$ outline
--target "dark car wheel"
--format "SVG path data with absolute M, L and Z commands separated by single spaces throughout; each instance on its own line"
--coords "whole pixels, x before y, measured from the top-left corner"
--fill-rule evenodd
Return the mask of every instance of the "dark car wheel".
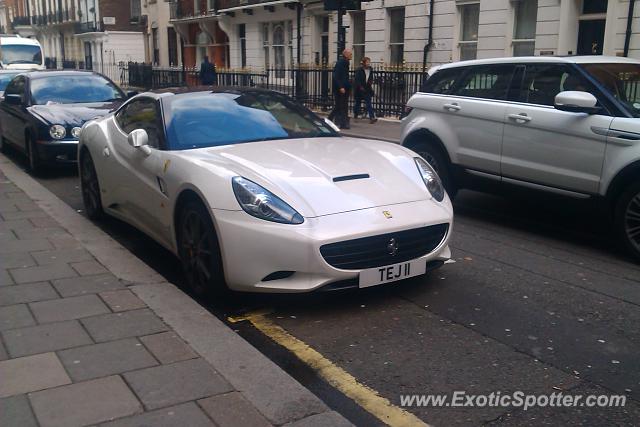
M 636 182 L 624 191 L 618 200 L 615 215 L 616 229 L 621 240 L 626 247 L 636 259 L 640 260 L 640 182 Z
M 100 187 L 94 164 L 91 156 L 88 151 L 84 151 L 81 156 L 79 169 L 80 175 L 81 189 L 84 207 L 88 218 L 92 220 L 96 220 L 101 219 L 104 215 L 101 199 Z
M 224 280 L 220 250 L 213 223 L 208 212 L 200 202 L 190 202 L 180 211 L 177 234 L 178 252 L 187 282 L 192 291 L 199 296 L 221 296 L 227 290 Z
M 42 172 L 43 166 L 41 161 L 39 157 L 36 142 L 34 138 L 28 135 L 27 136 L 27 153 L 28 165 L 29 171 L 33 174 L 38 174 Z
M 416 147 L 415 150 L 418 154 L 430 164 L 438 174 L 450 198 L 453 199 L 458 191 L 457 187 L 453 181 L 450 168 L 450 164 L 446 157 L 438 147 L 432 144 L 423 144 Z

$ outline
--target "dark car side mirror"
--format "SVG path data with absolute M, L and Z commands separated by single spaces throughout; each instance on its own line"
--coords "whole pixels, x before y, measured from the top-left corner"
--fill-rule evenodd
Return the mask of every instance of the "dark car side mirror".
M 4 97 L 4 102 L 11 105 L 22 105 L 22 98 L 20 95 L 16 94 L 5 94 Z
M 139 92 L 137 91 L 127 91 L 126 93 L 127 99 L 129 99 L 137 95 L 138 95 Z

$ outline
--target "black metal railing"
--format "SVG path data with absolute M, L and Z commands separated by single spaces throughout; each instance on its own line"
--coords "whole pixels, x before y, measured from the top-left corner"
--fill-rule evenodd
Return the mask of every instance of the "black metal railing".
M 332 67 L 302 67 L 296 68 L 271 68 L 264 71 L 258 71 L 219 69 L 217 73 L 217 86 L 238 86 L 264 88 L 287 94 L 312 109 L 326 111 L 333 108 Z M 378 66 L 374 71 L 374 96 L 371 103 L 379 116 L 400 117 L 408 100 L 421 86 L 423 75 L 418 68 L 404 69 L 400 67 L 388 67 Z M 121 74 L 126 73 L 127 77 L 126 81 L 121 81 L 121 85 L 138 88 L 151 89 L 186 86 L 196 86 L 200 84 L 198 68 L 158 68 L 148 64 L 130 62 L 122 67 Z M 350 108 L 353 108 L 353 96 L 350 100 Z
M 53 57 L 45 57 L 45 65 L 46 69 L 57 69 L 57 58 Z
M 92 32 L 104 32 L 104 26 L 102 22 L 89 22 L 76 22 L 74 30 L 76 34 L 80 34 Z
M 30 23 L 30 17 L 28 16 L 15 16 L 12 22 L 13 26 L 29 25 Z

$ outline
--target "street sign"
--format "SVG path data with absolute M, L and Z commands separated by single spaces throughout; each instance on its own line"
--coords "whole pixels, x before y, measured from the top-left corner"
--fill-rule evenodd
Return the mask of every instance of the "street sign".
M 361 0 L 324 0 L 324 10 L 331 11 L 336 11 L 340 9 L 345 10 L 360 10 L 360 6 Z

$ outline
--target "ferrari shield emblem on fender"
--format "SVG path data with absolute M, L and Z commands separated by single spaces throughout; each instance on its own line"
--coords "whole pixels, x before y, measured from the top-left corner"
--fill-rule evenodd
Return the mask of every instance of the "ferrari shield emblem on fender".
M 382 212 L 385 217 L 385 218 L 390 219 L 393 217 L 390 211 L 385 210 L 385 211 Z

